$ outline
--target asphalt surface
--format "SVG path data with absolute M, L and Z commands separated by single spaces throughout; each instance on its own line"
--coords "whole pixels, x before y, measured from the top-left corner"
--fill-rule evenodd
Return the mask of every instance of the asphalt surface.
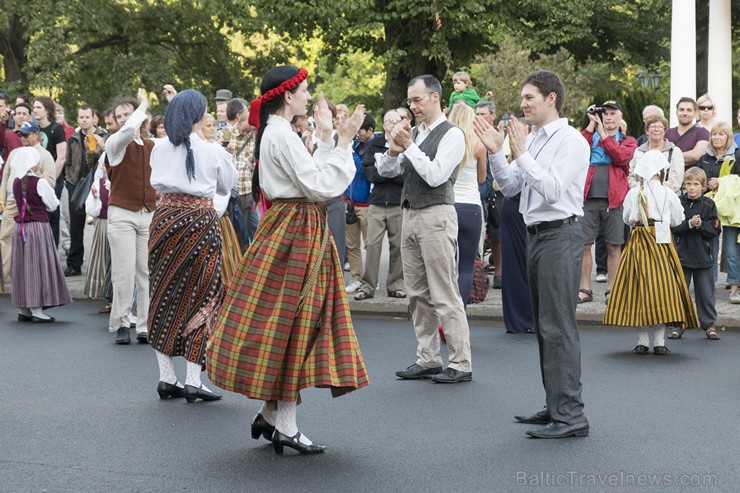
M 500 326 L 471 326 L 474 382 L 450 385 L 397 380 L 393 372 L 414 363 L 415 339 L 407 320 L 354 318 L 372 385 L 346 396 L 332 400 L 327 390 L 306 389 L 298 414 L 299 429 L 316 442 L 328 445 L 325 455 L 303 457 L 290 450 L 278 457 L 267 442 L 249 437 L 249 424 L 260 404 L 227 391 L 220 402 L 188 404 L 182 399 L 161 401 L 156 394 L 158 373 L 155 355 L 149 345 L 116 346 L 106 328 L 107 316 L 96 313 L 101 303 L 84 301 L 48 311 L 58 322 L 43 325 L 17 322 L 8 295 L 0 298 L 0 358 L 5 392 L 0 400 L 0 492 L 171 492 L 333 491 L 372 492 L 418 491 L 433 492 L 695 492 L 737 492 L 740 486 L 738 431 L 738 385 L 740 338 L 737 332 L 723 332 L 721 341 L 709 341 L 698 331 L 688 332 L 682 340 L 668 342 L 671 353 L 665 357 L 631 354 L 636 341 L 635 332 L 586 328 L 582 330 L 584 402 L 592 430 L 589 437 L 560 440 L 537 440 L 524 437 L 528 426 L 514 423 L 513 415 L 537 411 L 543 403 L 535 336 L 505 334 Z M 179 379 L 185 379 L 185 361 L 175 359 Z

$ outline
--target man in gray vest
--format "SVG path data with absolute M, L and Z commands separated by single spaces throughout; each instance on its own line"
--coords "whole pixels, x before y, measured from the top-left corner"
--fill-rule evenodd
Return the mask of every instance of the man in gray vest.
M 438 383 L 454 383 L 472 380 L 472 373 L 469 328 L 457 281 L 456 257 L 458 226 L 453 186 L 464 154 L 465 138 L 462 131 L 448 122 L 441 109 L 442 89 L 440 82 L 432 75 L 422 75 L 411 80 L 408 85 L 408 103 L 418 125 L 413 130 L 406 119 L 396 124 L 391 132 L 390 147 L 376 165 L 380 175 L 388 178 L 403 174 L 404 179 L 401 197 L 403 212 L 401 251 L 405 284 L 418 345 L 416 363 L 395 374 L 402 379 L 420 379 L 429 378 Z M 448 347 L 449 359 L 448 367 L 443 371 L 438 328 L 440 320 Z

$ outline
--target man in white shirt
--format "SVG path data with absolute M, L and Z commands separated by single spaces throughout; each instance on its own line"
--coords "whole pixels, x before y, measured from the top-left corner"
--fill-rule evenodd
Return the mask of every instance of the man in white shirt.
M 410 80 L 408 87 L 408 103 L 418 125 L 413 130 L 407 120 L 396 124 L 391 132 L 390 148 L 376 164 L 379 174 L 386 177 L 405 176 L 401 197 L 403 216 L 401 251 L 405 284 L 418 345 L 416 363 L 403 370 L 396 372 L 396 376 L 405 379 L 429 378 L 438 383 L 454 383 L 473 380 L 468 322 L 457 282 L 456 256 L 458 225 L 454 201 L 454 183 L 464 154 L 465 138 L 462 131 L 448 122 L 441 109 L 442 88 L 438 80 L 430 75 L 423 75 Z M 443 370 L 438 329 L 440 318 L 448 348 L 449 358 L 448 367 Z
M 508 132 L 512 156 L 515 161 L 509 166 L 503 151 L 504 129 L 501 123 L 497 130 L 477 116 L 474 129 L 494 157 L 491 164 L 495 179 L 506 197 L 521 193 L 520 209 L 527 227 L 527 266 L 534 318 L 534 326 L 539 346 L 541 373 L 546 395 L 546 407 L 535 414 L 515 417 L 518 422 L 546 425 L 525 433 L 534 438 L 558 438 L 589 435 L 589 424 L 583 411 L 579 336 L 575 314 L 583 252 L 580 219 L 583 215 L 583 193 L 589 162 L 589 146 L 576 130 L 568 125 L 567 119 L 559 117 L 566 89 L 557 74 L 547 71 L 539 71 L 528 75 L 523 82 L 521 107 L 524 113 L 524 124 L 513 118 L 509 121 Z M 533 132 L 527 135 L 530 124 Z

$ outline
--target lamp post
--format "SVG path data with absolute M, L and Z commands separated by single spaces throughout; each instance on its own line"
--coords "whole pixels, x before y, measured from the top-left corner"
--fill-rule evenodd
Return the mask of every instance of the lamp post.
M 642 88 L 650 88 L 654 90 L 658 88 L 663 77 L 659 70 L 655 72 L 652 76 L 647 69 L 644 69 L 638 76 L 641 82 Z

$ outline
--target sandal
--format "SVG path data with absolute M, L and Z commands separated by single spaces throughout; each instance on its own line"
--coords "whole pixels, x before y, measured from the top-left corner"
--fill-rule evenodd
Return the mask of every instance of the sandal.
M 708 339 L 713 340 L 718 340 L 721 338 L 720 337 L 717 333 L 715 327 L 708 327 L 706 330 L 706 335 Z
M 578 297 L 577 303 L 579 304 L 593 301 L 593 294 L 592 290 L 583 289 L 579 289 L 579 293 L 583 293 L 587 296 L 584 298 Z
M 672 329 L 670 332 L 669 336 L 668 334 L 668 339 L 679 339 L 683 336 L 682 335 L 678 330 Z
M 371 295 L 365 292 L 361 291 L 354 296 L 355 301 L 356 300 L 364 300 L 368 299 L 373 298 L 373 295 Z
M 404 291 L 400 290 L 395 290 L 397 291 L 390 291 L 388 292 L 388 296 L 394 298 L 406 298 L 407 296 Z

